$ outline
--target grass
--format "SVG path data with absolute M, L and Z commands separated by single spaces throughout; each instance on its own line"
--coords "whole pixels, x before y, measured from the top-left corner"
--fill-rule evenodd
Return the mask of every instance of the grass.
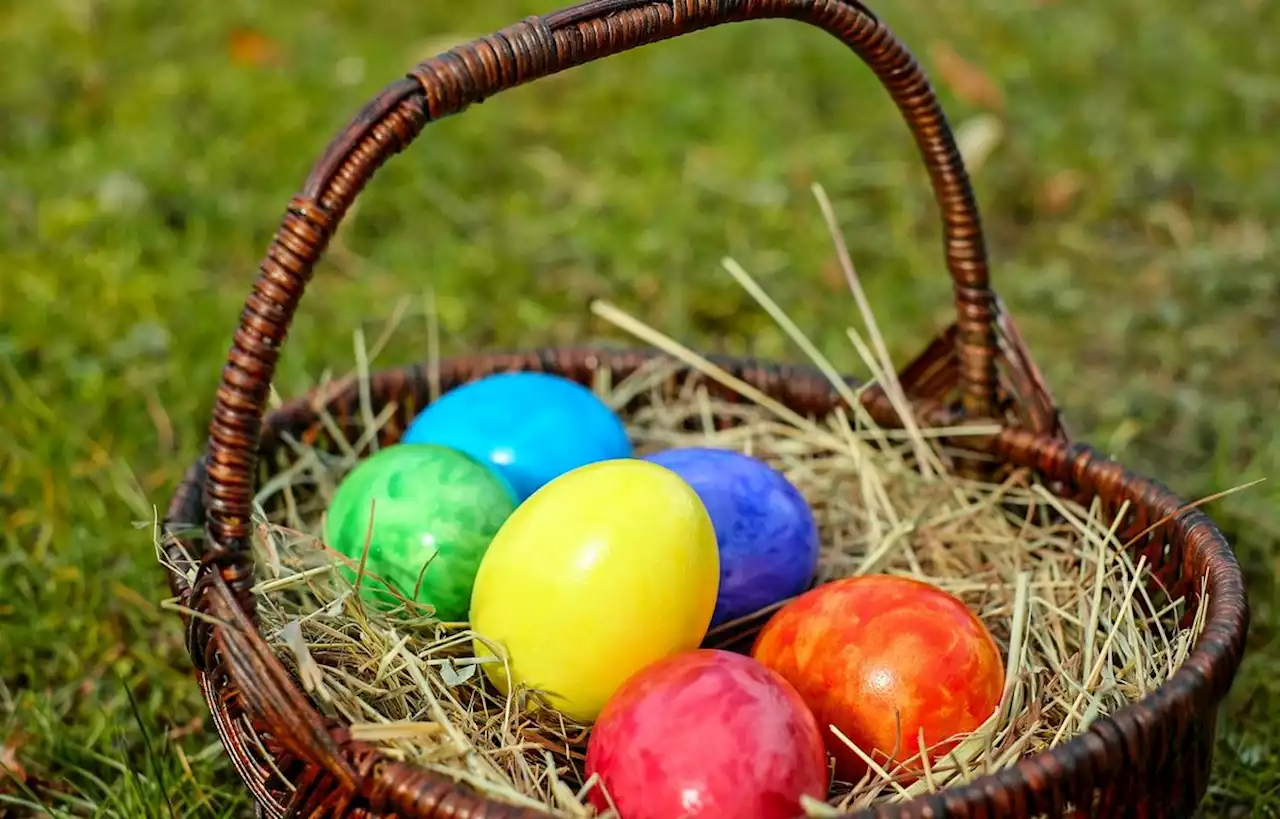
M 444 3 L 335 0 L 174 4 L 157 0 L 62 0 L 3 6 L 0 15 L 0 413 L 0 762 L 20 767 L 56 808 L 114 816 L 245 816 L 249 805 L 207 730 L 175 619 L 156 608 L 165 591 L 143 527 L 200 447 L 221 358 L 257 261 L 289 197 L 333 132 L 374 92 L 424 55 L 557 5 L 547 0 Z M 432 128 L 374 182 L 318 275 L 281 362 L 278 389 L 289 395 L 326 368 L 350 364 L 350 329 L 383 320 L 395 298 L 434 289 L 448 350 L 585 340 L 607 331 L 585 306 L 602 295 L 680 339 L 706 349 L 801 357 L 717 266 L 724 254 L 738 259 L 841 366 L 858 371 L 841 333 L 853 311 L 808 192 L 814 180 L 828 188 L 894 356 L 902 362 L 948 317 L 935 210 L 903 126 L 867 73 L 829 37 L 785 21 L 726 28 L 651 47 L 512 92 Z M 999 121 L 1004 137 L 975 172 L 998 284 L 1077 434 L 1193 497 L 1277 473 L 1280 442 L 1269 423 L 1280 401 L 1277 252 L 1280 203 L 1273 152 L 1280 115 L 1280 55 L 1260 33 L 1280 28 L 1280 7 L 1265 0 L 1096 0 L 1036 2 L 883 0 L 874 5 L 923 58 L 955 124 Z M 1252 652 L 1223 717 L 1208 815 L 1280 815 L 1280 613 L 1271 602 L 1280 568 L 1280 487 L 1271 482 L 1213 505 L 1249 570 L 1254 610 Z M 423 339 L 390 357 L 408 361 L 426 350 Z M 33 798 L 10 784 L 5 805 Z

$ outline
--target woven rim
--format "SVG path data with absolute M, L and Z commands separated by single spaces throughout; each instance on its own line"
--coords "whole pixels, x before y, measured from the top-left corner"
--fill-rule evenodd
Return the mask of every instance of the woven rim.
M 245 302 L 216 394 L 205 457 L 178 489 L 169 520 L 203 527 L 202 537 L 183 537 L 173 587 L 187 608 L 187 645 L 218 727 L 239 771 L 270 815 L 282 815 L 283 807 L 266 783 L 284 778 L 298 815 L 529 816 L 537 814 L 488 801 L 436 774 L 385 759 L 320 717 L 257 633 L 249 536 L 259 452 L 273 443 L 275 429 L 307 420 L 307 397 L 263 419 L 279 352 L 315 265 L 360 191 L 386 160 L 409 145 L 428 124 L 506 89 L 636 47 L 718 25 L 754 19 L 791 18 L 821 28 L 846 44 L 879 79 L 913 134 L 940 208 L 947 268 L 953 283 L 956 320 L 900 377 L 919 417 L 928 423 L 1002 421 L 1004 433 L 960 442 L 990 460 L 1034 466 L 1068 493 L 1097 494 L 1107 503 L 1131 500 L 1134 521 L 1152 522 L 1182 505 L 1169 491 L 1067 441 L 1058 413 L 1014 326 L 990 286 L 982 229 L 969 178 L 935 94 L 911 54 L 883 23 L 857 0 L 588 0 L 578 6 L 525 21 L 424 62 L 380 93 L 331 142 L 288 207 Z M 1202 792 L 1208 750 L 1179 762 L 1168 744 L 1201 738 L 1239 663 L 1248 616 L 1241 576 L 1230 550 L 1210 521 L 1198 512 L 1182 512 L 1144 539 L 1150 562 L 1178 579 L 1204 578 L 1211 594 L 1208 625 L 1186 665 L 1149 699 L 1091 727 L 1081 738 L 972 785 L 904 806 L 897 816 L 1026 815 L 1030 805 L 1058 813 L 1065 798 L 1078 800 L 1104 784 L 1112 794 L 1127 792 L 1124 776 L 1171 764 L 1194 781 L 1169 783 L 1172 790 Z M 570 351 L 459 358 L 446 382 L 499 367 L 548 369 L 581 376 L 606 359 L 616 369 L 631 360 L 625 354 Z M 797 409 L 834 407 L 832 390 L 809 372 L 737 360 L 729 369 Z M 385 401 L 421 386 L 420 370 L 382 373 L 373 388 Z M 898 421 L 883 393 L 872 389 L 863 400 L 880 423 Z M 977 456 L 960 462 L 964 471 L 979 471 Z
M 1210 519 L 1177 496 L 1157 482 L 1135 474 L 1087 446 L 1019 429 L 1007 429 L 996 436 L 991 451 L 1007 464 L 1032 468 L 1059 494 L 1088 504 L 1096 495 L 1103 501 L 1105 515 L 1115 515 L 1126 500 L 1131 506 L 1116 536 L 1124 543 L 1137 537 L 1133 555 L 1143 555 L 1171 594 L 1197 596 L 1203 583 L 1209 597 L 1205 628 L 1184 665 L 1164 685 L 1139 702 L 1094 722 L 1086 731 L 1052 751 L 1027 758 L 997 774 L 931 796 L 854 815 L 861 817 L 1002 816 L 1060 815 L 1066 804 L 1094 798 L 1115 810 L 1131 802 L 1130 788 L 1164 766 L 1174 752 L 1212 730 L 1216 707 L 1229 688 L 1242 656 L 1248 616 L 1242 575 L 1229 545 Z M 209 672 L 198 676 L 226 748 L 267 816 L 283 816 L 287 801 L 257 749 L 262 745 L 278 756 L 277 769 L 295 772 L 305 806 L 360 803 L 358 815 L 461 816 L 482 809 L 489 816 L 534 816 L 540 814 L 492 802 L 436 774 L 397 762 L 383 762 L 371 747 L 350 740 L 342 726 L 329 724 L 298 694 L 307 717 L 293 716 L 292 731 L 308 721 L 321 728 L 336 755 L 314 745 L 299 752 L 271 721 L 271 693 L 261 689 L 277 662 L 256 633 Z M 659 352 L 564 349 L 448 358 L 440 364 L 439 383 L 446 389 L 493 372 L 516 370 L 553 371 L 588 385 L 602 366 L 621 379 Z M 808 368 L 718 357 L 716 363 L 796 410 L 821 416 L 844 404 L 822 374 Z M 360 398 L 355 383 L 340 389 L 315 389 L 268 414 L 262 440 L 264 457 L 288 434 L 305 441 L 320 431 L 320 407 L 345 428 L 359 424 Z M 376 408 L 396 403 L 398 410 L 379 435 L 385 445 L 397 440 L 414 411 L 427 403 L 431 379 L 424 364 L 375 373 L 369 387 Z M 1159 784 L 1168 807 L 1185 809 L 1202 797 L 1208 776 L 1208 755 L 1204 752 L 1174 779 Z M 202 518 L 203 461 L 193 466 L 173 499 L 167 518 L 169 528 Z M 170 575 L 174 593 L 183 599 L 189 592 L 191 540 L 179 540 L 167 552 L 180 573 Z M 883 420 L 890 420 L 883 404 L 872 396 L 866 405 Z M 268 741 L 245 734 L 242 710 Z M 351 776 L 348 790 L 332 772 L 345 767 Z M 1167 814 L 1149 802 L 1150 815 L 1182 815 L 1181 810 Z M 1148 527 L 1167 517 L 1167 521 L 1140 536 Z

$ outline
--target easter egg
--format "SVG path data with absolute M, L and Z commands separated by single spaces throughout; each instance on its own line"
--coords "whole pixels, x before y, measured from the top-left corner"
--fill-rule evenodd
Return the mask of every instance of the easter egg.
M 781 677 L 748 657 L 723 651 L 701 650 L 672 656 L 651 664 L 626 681 L 604 708 L 591 733 L 584 766 L 588 779 L 596 774 L 620 816 L 626 819 L 670 819 L 674 817 L 714 817 L 726 819 L 794 819 L 803 815 L 801 796 L 823 799 L 827 789 L 826 756 L 817 723 L 794 688 Z M 610 805 L 598 786 L 588 793 L 601 812 Z
M 363 598 L 383 607 L 399 603 L 395 595 L 434 607 L 437 618 L 448 621 L 462 620 L 468 612 L 474 579 L 489 543 L 516 506 L 514 493 L 502 477 L 468 455 L 440 446 L 421 444 L 401 444 L 385 448 L 357 465 L 341 482 L 325 515 L 325 537 L 330 546 L 359 565 L 368 542 L 365 576 L 360 579 Z M 357 571 L 344 566 L 344 573 L 353 580 Z
M 919 774 L 920 731 L 933 762 L 955 747 L 954 736 L 978 729 L 999 706 L 1005 676 L 1000 651 L 989 631 L 962 601 L 932 585 L 906 578 L 871 575 L 843 579 L 815 588 L 784 606 L 765 625 L 752 648 L 752 656 L 792 683 L 816 715 L 841 778 L 856 782 L 866 771 L 866 764 L 827 727 L 833 725 L 890 773 L 898 762 L 906 764 L 899 778 L 912 779 Z
M 486 662 L 483 666 L 496 687 L 507 693 L 514 683 L 543 692 L 551 705 L 577 721 L 592 721 L 615 690 L 636 671 L 663 657 L 697 647 L 706 635 L 715 602 L 719 571 L 715 537 L 709 516 L 694 490 L 671 471 L 643 460 L 611 460 L 581 467 L 556 478 L 519 506 L 494 537 L 477 574 L 471 609 L 471 626 L 477 634 L 477 657 L 505 657 L 505 662 Z
M 672 449 L 646 456 L 648 460 L 673 470 L 695 489 L 707 509 L 715 529 L 720 555 L 720 587 L 712 625 L 718 625 L 752 613 L 806 590 L 818 569 L 819 537 L 815 519 L 804 497 L 785 476 L 762 461 L 741 453 L 720 449 L 695 447 Z
M 633 450 L 622 421 L 588 389 L 563 377 L 539 372 L 512 372 L 488 376 L 450 390 L 424 409 L 409 426 L 402 439 L 405 443 L 435 443 L 465 452 L 501 472 L 515 489 L 521 501 L 552 479 L 571 470 L 593 462 L 630 457 Z

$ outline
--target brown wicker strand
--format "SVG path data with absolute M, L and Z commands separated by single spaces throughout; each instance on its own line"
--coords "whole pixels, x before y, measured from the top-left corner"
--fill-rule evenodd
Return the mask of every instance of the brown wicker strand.
M 418 816 L 425 805 L 430 807 L 430 815 L 446 819 L 466 817 L 490 819 L 545 819 L 545 815 L 540 812 L 496 802 L 477 802 L 474 793 L 460 789 L 450 781 L 438 775 L 402 762 L 390 761 L 383 763 L 368 781 L 370 786 L 366 795 L 371 809 L 379 815 L 395 815 Z

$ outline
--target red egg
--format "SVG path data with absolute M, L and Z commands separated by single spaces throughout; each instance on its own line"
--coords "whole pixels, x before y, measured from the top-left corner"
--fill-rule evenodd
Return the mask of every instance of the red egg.
M 670 819 L 705 816 L 720 819 L 795 819 L 802 814 L 801 795 L 824 799 L 827 786 L 826 758 L 817 723 L 794 688 L 779 676 L 748 657 L 719 650 L 700 650 L 675 655 L 653 663 L 631 677 L 609 700 L 592 729 L 586 759 L 586 776 L 598 775 L 621 819 Z M 598 786 L 589 795 L 600 811 L 609 805 Z
M 997 708 L 1003 692 L 1004 669 L 1000 651 L 988 630 L 961 600 L 931 585 L 906 578 L 874 575 L 837 580 L 803 594 L 774 614 L 758 636 L 751 656 L 789 680 L 815 714 L 840 778 L 855 782 L 868 770 L 865 762 L 828 728 L 833 725 L 890 772 L 898 762 L 907 763 L 899 778 L 909 780 L 919 774 L 920 730 L 933 762 L 954 747 L 953 737 L 976 730 Z

